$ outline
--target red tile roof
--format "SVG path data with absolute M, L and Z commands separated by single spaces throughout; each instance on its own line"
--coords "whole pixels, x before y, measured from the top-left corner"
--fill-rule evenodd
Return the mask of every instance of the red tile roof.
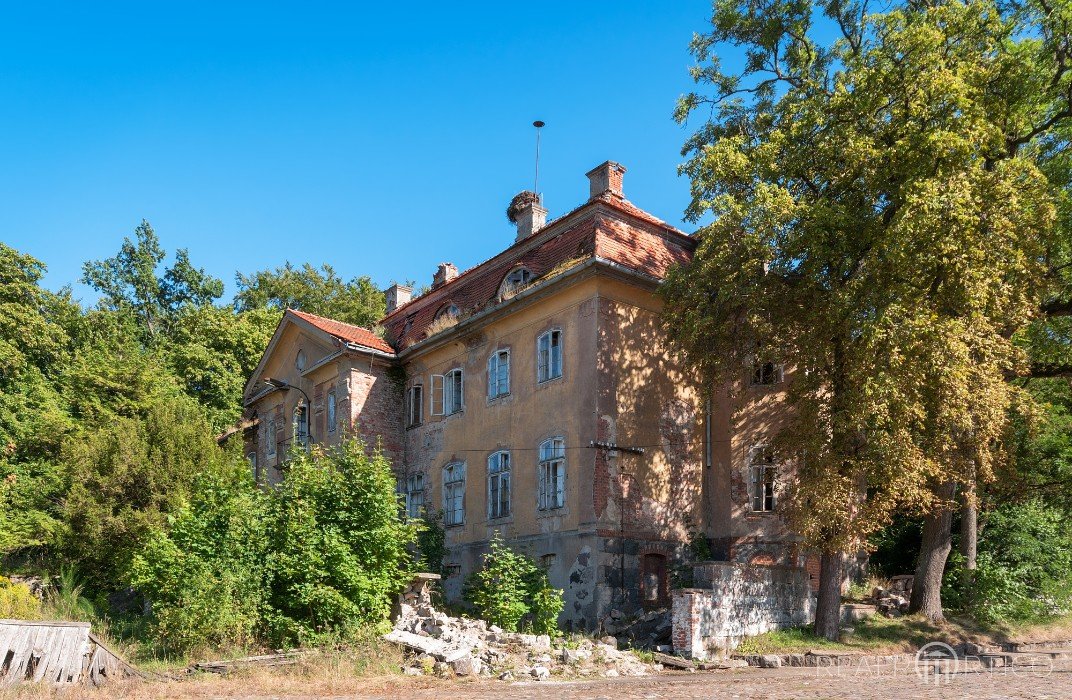
M 529 239 L 516 243 L 494 257 L 464 272 L 456 278 L 397 309 L 382 320 L 394 345 L 401 349 L 422 340 L 438 311 L 451 304 L 457 305 L 464 317 L 497 302 L 498 292 L 504 278 L 514 267 L 525 266 L 537 279 L 563 264 L 598 257 L 659 279 L 663 279 L 673 265 L 688 262 L 695 245 L 694 239 L 633 205 L 619 196 L 606 193 L 557 219 Z M 597 206 L 601 203 L 609 206 L 609 215 Z
M 288 309 L 286 313 L 291 314 L 313 325 L 323 331 L 343 341 L 387 353 L 394 354 L 394 349 L 381 338 L 365 328 L 293 309 Z

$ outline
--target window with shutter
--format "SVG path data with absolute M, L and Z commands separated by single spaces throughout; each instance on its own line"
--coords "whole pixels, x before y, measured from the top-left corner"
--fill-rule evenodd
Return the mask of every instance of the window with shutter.
M 442 415 L 450 415 L 458 412 L 464 407 L 463 380 L 463 372 L 461 368 L 452 370 L 445 375 L 443 382 Z
M 560 330 L 551 330 L 539 336 L 537 343 L 537 356 L 538 382 L 545 382 L 562 376 L 562 335 Z
M 444 375 L 432 375 L 430 379 L 431 383 L 430 400 L 430 412 L 432 416 L 440 416 L 444 415 L 444 396 L 445 386 Z

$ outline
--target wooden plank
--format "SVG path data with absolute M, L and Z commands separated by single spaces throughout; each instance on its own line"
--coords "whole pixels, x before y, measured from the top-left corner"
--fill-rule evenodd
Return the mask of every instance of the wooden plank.
M 0 619 L 0 625 L 7 625 L 9 624 L 21 627 L 34 627 L 38 626 L 51 627 L 83 627 L 87 629 L 91 627 L 91 623 L 87 622 L 71 621 L 53 621 L 31 620 L 7 619 Z

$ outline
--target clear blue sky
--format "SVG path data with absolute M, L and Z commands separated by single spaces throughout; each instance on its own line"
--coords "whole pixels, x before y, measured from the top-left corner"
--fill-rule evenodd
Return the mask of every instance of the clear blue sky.
M 403 278 L 428 283 L 437 263 L 451 260 L 463 270 L 491 256 L 514 240 L 503 211 L 512 195 L 532 185 L 534 119 L 545 119 L 540 185 L 552 218 L 566 212 L 587 198 L 586 170 L 608 158 L 626 165 L 625 193 L 634 203 L 679 226 L 689 187 L 675 172 L 687 132 L 670 118 L 677 97 L 690 89 L 688 41 L 708 24 L 708 0 L 450 3 L 133 3 L 6 3 L 0 21 L 0 240 L 47 262 L 51 289 L 77 281 L 83 261 L 111 256 L 142 218 L 150 220 L 168 251 L 186 246 L 194 263 L 223 279 L 234 293 L 234 273 L 303 262 L 331 262 L 344 277 L 368 273 L 381 287 Z M 76 294 L 90 303 L 93 293 L 76 284 Z

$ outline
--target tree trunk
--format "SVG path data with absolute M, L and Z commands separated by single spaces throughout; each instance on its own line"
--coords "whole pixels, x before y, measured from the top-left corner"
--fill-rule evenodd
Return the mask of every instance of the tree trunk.
M 952 509 L 948 503 L 953 494 L 953 484 L 949 483 L 938 488 L 936 495 L 941 501 L 936 510 L 926 516 L 924 520 L 921 544 L 909 607 L 909 613 L 920 613 L 933 623 L 944 620 L 941 601 L 941 587 L 945 566 L 952 547 Z
M 963 557 L 963 568 L 968 571 L 976 570 L 977 560 L 978 514 L 977 507 L 966 491 L 961 513 L 960 534 L 960 552 Z
M 819 588 L 815 624 L 815 635 L 821 637 L 835 641 L 839 639 L 840 627 L 841 589 L 843 574 L 843 554 L 839 552 L 822 552 L 820 566 Z

